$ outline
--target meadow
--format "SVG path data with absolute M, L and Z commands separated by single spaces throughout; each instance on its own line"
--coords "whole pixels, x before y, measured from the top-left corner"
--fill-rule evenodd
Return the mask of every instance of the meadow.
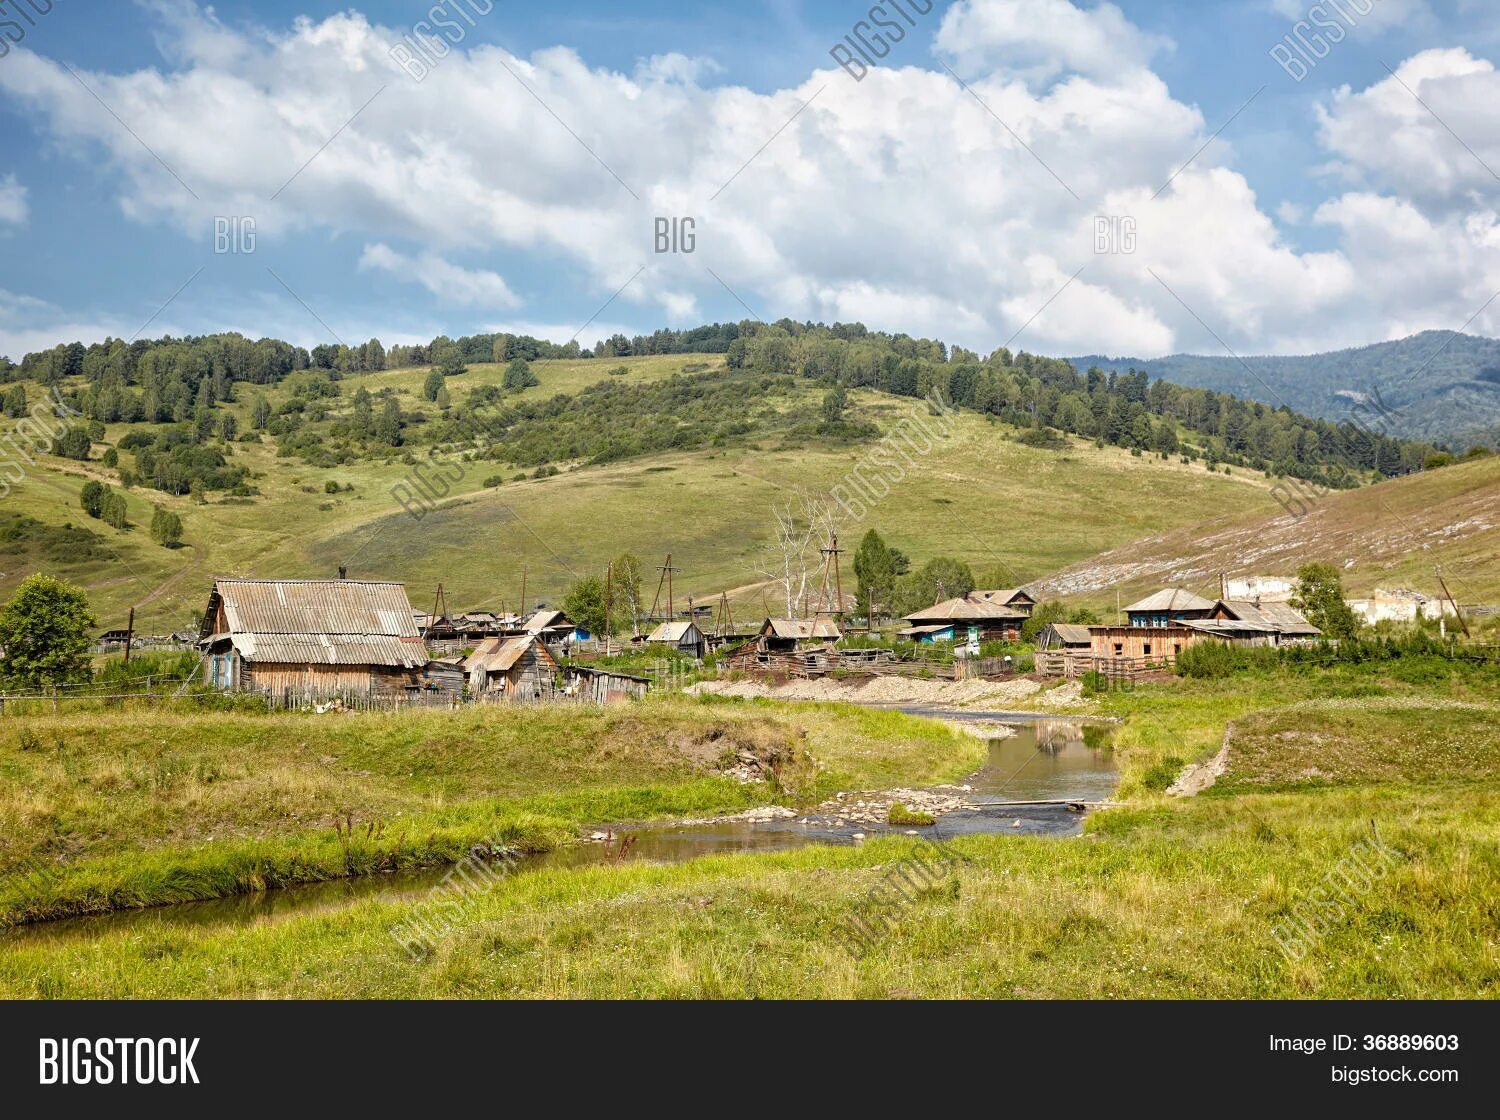
M 883 997 L 1449 998 L 1500 996 L 1500 792 L 1494 780 L 1500 761 L 1500 676 L 1493 667 L 1447 664 L 1412 673 L 1385 665 L 1266 671 L 1225 681 L 1184 681 L 1110 693 L 1081 705 L 1089 714 L 1115 716 L 1124 805 L 1094 814 L 1080 838 L 968 837 L 944 842 L 957 861 L 944 880 L 909 893 L 867 953 L 852 956 L 842 931 L 905 859 L 931 852 L 921 840 L 900 836 L 839 848 L 705 858 L 672 866 L 638 864 L 524 871 L 476 897 L 462 925 L 423 962 L 412 961 L 388 934 L 415 904 L 376 900 L 234 928 L 140 924 L 93 939 L 7 943 L 0 951 L 0 994 L 25 997 Z M 1215 753 L 1231 733 L 1230 767 L 1214 787 L 1191 799 L 1168 798 L 1159 774 Z M 1326 902 L 1330 873 L 1380 851 L 1379 873 L 1343 885 L 1336 910 Z M 763 718 L 765 706 L 730 703 L 694 709 L 715 720 L 737 711 Z

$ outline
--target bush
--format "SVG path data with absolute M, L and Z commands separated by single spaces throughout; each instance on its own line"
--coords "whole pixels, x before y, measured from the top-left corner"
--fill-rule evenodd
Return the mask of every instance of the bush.
M 1149 790 L 1160 792 L 1170 788 L 1185 765 L 1182 759 L 1175 756 L 1170 756 L 1154 764 L 1142 777 L 1142 785 Z
M 1227 644 L 1219 641 L 1200 641 L 1181 651 L 1176 657 L 1176 670 L 1179 675 L 1199 679 L 1223 679 L 1242 667 L 1236 651 Z
M 180 517 L 174 512 L 157 506 L 150 527 L 151 538 L 164 547 L 173 548 L 180 546 L 182 539 L 183 527 Z
M 336 494 L 340 492 L 341 488 L 339 483 L 333 479 L 325 480 L 324 490 L 325 494 Z
M 888 811 L 888 823 L 893 826 L 930 826 L 935 824 L 935 819 L 932 815 L 925 812 L 909 810 L 903 803 L 896 802 L 891 804 Z
M 496 488 L 502 485 L 505 481 L 503 477 L 498 475 L 486 477 L 482 484 L 484 489 Z

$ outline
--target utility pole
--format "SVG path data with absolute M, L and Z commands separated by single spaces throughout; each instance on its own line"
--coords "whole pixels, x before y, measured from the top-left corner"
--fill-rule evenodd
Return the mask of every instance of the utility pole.
M 654 597 L 649 622 L 663 621 L 672 622 L 675 618 L 675 608 L 672 578 L 674 573 L 679 572 L 679 568 L 672 566 L 672 554 L 668 552 L 664 564 L 655 567 L 661 573 L 656 594 Z M 664 587 L 667 593 L 668 603 L 668 613 L 664 619 L 660 618 L 659 612 L 661 595 Z
M 1471 634 L 1459 606 L 1449 590 L 1441 574 L 1441 569 L 1439 565 L 1435 571 L 1439 584 L 1448 600 L 1453 606 L 1456 618 L 1466 639 L 1471 638 Z
M 523 622 L 527 616 L 528 611 L 527 604 L 526 591 L 527 569 L 523 563 L 523 569 L 521 585 L 520 612 L 520 617 Z
M 607 566 L 605 586 L 605 631 L 604 635 L 605 651 L 605 657 L 610 655 L 610 637 L 612 633 L 612 601 L 613 579 L 613 566 L 611 561 Z
M 125 644 L 124 651 L 124 663 L 128 664 L 130 660 L 133 636 L 134 607 L 130 607 L 129 611 Z
M 841 576 L 841 565 L 839 559 L 843 551 L 839 548 L 837 535 L 835 531 L 831 536 L 830 544 L 819 550 L 825 560 L 820 597 L 826 606 L 830 591 L 837 596 L 831 613 L 836 620 L 841 620 L 843 604 Z

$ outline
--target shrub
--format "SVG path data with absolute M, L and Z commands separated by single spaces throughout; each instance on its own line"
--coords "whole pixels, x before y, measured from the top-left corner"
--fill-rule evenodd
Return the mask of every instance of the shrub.
M 1185 764 L 1182 759 L 1175 756 L 1170 756 L 1153 765 L 1142 777 L 1142 785 L 1149 790 L 1160 792 L 1169 788 L 1175 781 Z
M 897 802 L 891 804 L 888 813 L 888 823 L 893 826 L 930 826 L 935 824 L 935 818 L 929 813 L 910 810 L 904 804 Z
M 1200 641 L 1181 651 L 1176 657 L 1176 670 L 1179 675 L 1199 679 L 1221 679 L 1229 676 L 1242 665 L 1234 650 L 1228 644 L 1218 641 Z
M 183 527 L 180 517 L 174 512 L 157 506 L 150 527 L 151 538 L 164 547 L 175 548 L 181 544 Z

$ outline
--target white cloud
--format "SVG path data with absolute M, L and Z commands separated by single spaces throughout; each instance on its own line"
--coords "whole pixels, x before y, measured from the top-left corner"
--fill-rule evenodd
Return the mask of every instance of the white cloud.
M 468 307 L 514 308 L 522 302 L 511 290 L 501 276 L 493 271 L 464 269 L 451 263 L 434 253 L 426 252 L 414 257 L 400 254 L 381 242 L 366 246 L 359 262 L 359 269 L 385 271 L 406 282 L 419 283 L 447 303 Z
M 938 49 L 953 56 L 959 69 L 968 73 L 981 66 L 1028 72 L 1044 77 L 1067 71 L 1092 75 L 1108 75 L 1126 68 L 1145 67 L 1157 53 L 1173 47 L 1169 38 L 1144 32 L 1129 21 L 1115 4 L 1105 2 L 1091 8 L 1060 0 L 961 0 L 945 12 L 936 43 Z
M 183 0 L 160 0 L 170 14 L 169 68 L 83 75 L 198 196 L 196 200 L 59 65 L 21 48 L 0 67 L 0 93 L 33 106 L 51 142 L 93 163 L 108 158 L 128 217 L 205 236 L 215 214 L 255 214 L 263 244 L 312 232 L 357 238 L 364 267 L 420 283 L 449 303 L 512 310 L 520 300 L 500 274 L 450 264 L 455 253 L 514 253 L 561 262 L 549 275 L 575 280 L 576 316 L 550 307 L 565 339 L 645 265 L 647 269 L 607 306 L 609 319 L 686 326 L 702 301 L 726 302 L 710 268 L 763 318 L 853 319 L 988 351 L 1025 326 L 1013 346 L 1060 353 L 1218 351 L 1215 334 L 1243 353 L 1358 344 L 1398 330 L 1460 325 L 1500 284 L 1500 261 L 1482 168 L 1390 79 L 1333 96 L 1319 121 L 1322 139 L 1352 186 L 1309 211 L 1337 240 L 1327 250 L 1302 253 L 1284 239 L 1220 137 L 1163 186 L 1208 138 L 1211 126 L 1147 67 L 1165 41 L 1130 24 L 1116 7 L 1051 0 L 961 0 L 936 31 L 937 47 L 968 68 L 968 90 L 939 69 L 879 67 L 857 83 L 833 67 L 775 92 L 701 84 L 712 67 L 672 55 L 648 61 L 629 74 L 593 67 L 562 46 L 520 58 L 491 45 L 454 50 L 417 84 L 387 56 L 399 34 L 351 12 L 268 32 L 232 32 Z M 1491 64 L 1459 52 L 1425 52 L 1399 71 L 1493 166 L 1500 167 L 1500 129 L 1481 115 L 1496 99 Z M 697 253 L 676 258 L 652 253 L 653 221 L 661 215 L 697 218 Z M 1139 227 L 1135 253 L 1095 255 L 1094 215 L 1129 215 Z M 1470 328 L 1500 330 L 1500 304 Z M 614 332 L 592 324 L 580 342 Z
M 0 179 L 0 223 L 19 225 L 26 223 L 29 213 L 27 188 L 19 182 L 14 174 L 10 174 Z
M 1489 61 L 1475 58 L 1462 48 L 1423 51 L 1398 65 L 1394 74 L 1358 92 L 1342 86 L 1319 112 L 1321 141 L 1339 157 L 1334 167 L 1356 182 L 1387 188 L 1433 212 L 1454 213 L 1493 203 L 1500 183 L 1500 120 L 1491 108 L 1500 98 L 1500 75 Z

